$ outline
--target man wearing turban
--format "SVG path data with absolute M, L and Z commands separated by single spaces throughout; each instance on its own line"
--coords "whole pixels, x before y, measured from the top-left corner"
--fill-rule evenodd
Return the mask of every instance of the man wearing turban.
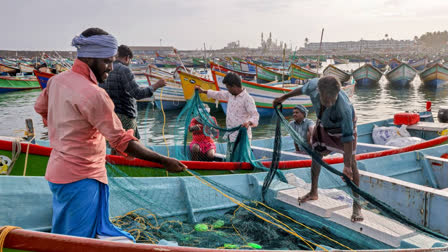
M 125 156 L 129 155 L 146 160 L 162 164 L 168 171 L 179 172 L 186 168 L 183 164 L 174 159 L 163 156 L 149 150 L 137 141 L 133 134 L 133 130 L 124 131 L 120 121 L 114 112 L 114 106 L 106 91 L 98 86 L 98 82 L 104 82 L 112 69 L 112 65 L 117 49 L 117 40 L 102 29 L 96 28 L 89 28 L 73 39 L 72 43 L 77 49 L 77 58 L 71 70 L 59 74 L 51 78 L 48 82 L 47 88 L 42 91 L 35 104 L 35 111 L 43 117 L 44 125 L 48 126 L 48 134 L 52 150 L 47 167 L 45 177 L 53 194 L 53 208 L 52 229 L 53 233 L 93 238 L 97 236 L 123 236 L 135 240 L 130 234 L 114 226 L 109 219 L 109 192 L 107 172 L 105 167 L 106 147 L 106 138 L 112 147 Z
M 303 140 L 304 142 L 308 144 L 307 147 L 310 147 L 312 133 L 315 125 L 313 121 L 311 119 L 307 118 L 308 110 L 307 108 L 302 105 L 298 104 L 300 105 L 295 106 L 293 110 L 293 119 L 290 123 L 290 125 L 297 133 Z M 294 144 L 297 153 L 307 153 L 302 149 L 304 148 L 300 146 L 295 143 Z

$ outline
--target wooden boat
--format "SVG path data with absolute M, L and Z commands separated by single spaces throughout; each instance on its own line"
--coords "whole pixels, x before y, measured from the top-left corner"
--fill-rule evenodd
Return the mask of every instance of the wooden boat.
M 264 199 L 271 208 L 287 212 L 289 217 L 306 226 L 318 230 L 322 229 L 335 238 L 332 246 L 320 235 L 317 244 L 326 244 L 325 249 L 331 250 L 336 245 L 335 240 L 343 243 L 347 241 L 365 251 L 400 251 L 415 252 L 448 250 L 448 241 L 430 236 L 400 222 L 381 215 L 372 210 L 363 209 L 364 222 L 354 223 L 350 222 L 351 206 L 344 201 L 338 200 L 321 192 L 318 200 L 298 205 L 297 196 L 304 194 L 308 190 L 295 183 L 296 178 L 304 178 L 308 183 L 310 169 L 291 169 L 287 175 L 288 184 L 276 180 L 271 186 Z M 386 157 L 357 162 L 360 169 L 360 188 L 384 202 L 410 220 L 444 235 L 448 233 L 446 205 L 448 205 L 447 178 L 448 160 L 438 157 L 448 152 L 446 145 L 426 150 L 406 153 L 394 158 Z M 52 196 L 46 180 L 42 177 L 0 176 L 0 205 L 7 206 L 0 217 L 0 225 L 22 226 L 23 230 L 12 230 L 5 239 L 4 248 L 32 251 L 154 251 L 189 252 L 197 251 L 212 252 L 222 251 L 214 248 L 202 249 L 189 247 L 123 243 L 111 241 L 58 235 L 49 233 L 52 217 Z M 160 221 L 169 221 L 198 223 L 208 217 L 224 214 L 237 208 L 237 204 L 211 188 L 201 183 L 196 177 L 173 178 L 168 177 L 154 178 L 110 178 L 110 213 L 111 217 L 120 216 L 136 209 L 143 207 Z M 207 179 L 239 193 L 237 200 L 249 199 L 261 201 L 260 193 L 266 173 L 258 174 L 236 174 L 208 177 Z M 319 188 L 349 190 L 333 174 L 321 173 Z M 150 202 L 144 206 L 125 197 L 120 197 L 124 187 L 130 194 L 149 198 Z M 339 164 L 334 167 L 341 171 L 343 165 Z
M 444 64 L 444 60 L 443 58 L 440 58 L 432 60 L 431 61 L 427 63 L 428 64 L 424 67 L 426 68 L 430 68 L 438 64 Z
M 401 64 L 385 74 L 386 79 L 393 85 L 399 87 L 405 86 L 409 84 L 415 77 L 417 73 L 417 71 L 406 63 L 399 63 Z
M 349 62 L 349 60 L 347 59 L 339 58 L 335 56 L 333 56 L 334 65 L 335 64 L 348 64 Z
M 341 84 L 346 82 L 350 80 L 350 74 L 338 68 L 332 64 L 329 64 L 323 71 L 323 75 L 326 76 L 332 76 L 339 80 Z
M 158 89 L 154 92 L 153 97 L 155 101 L 157 107 L 166 111 L 173 110 L 181 109 L 185 105 L 186 101 L 184 97 L 182 86 L 179 81 L 174 80 L 172 73 L 170 78 L 163 76 L 158 75 L 154 72 L 151 74 L 145 74 L 148 84 L 151 85 L 162 79 L 166 81 L 166 86 Z
M 283 73 L 279 70 L 278 69 L 268 68 L 264 66 L 258 65 L 256 65 L 256 72 L 257 82 L 260 83 L 276 82 L 289 79 L 289 75 L 287 73 Z
M 214 81 L 210 80 L 182 71 L 178 71 L 179 76 L 183 91 L 184 97 L 186 100 L 190 100 L 194 96 L 195 92 L 195 86 L 199 86 L 205 90 L 216 90 L 216 86 Z M 218 110 L 217 107 L 218 101 L 214 100 L 215 99 L 208 98 L 206 94 L 200 94 L 200 98 L 202 102 L 208 104 L 212 112 Z
M 33 73 L 34 69 L 34 67 L 33 66 L 22 63 L 19 63 L 19 66 L 20 72 L 25 73 Z
M 367 63 L 355 70 L 352 74 L 352 75 L 356 82 L 358 86 L 369 86 L 378 83 L 382 76 L 382 72 L 375 67 L 370 64 Z
M 207 65 L 207 61 L 206 61 L 202 58 L 198 58 L 194 57 L 192 58 L 193 66 L 196 67 L 208 67 Z
M 288 93 L 291 89 L 270 86 L 252 82 L 243 80 L 242 85 L 246 90 L 253 98 L 255 102 L 257 109 L 261 117 L 266 117 L 271 116 L 275 113 L 274 109 L 272 105 L 273 100 L 283 94 Z M 283 109 L 285 114 L 292 114 L 292 110 L 297 104 L 301 104 L 307 107 L 311 107 L 312 106 L 310 98 L 308 96 L 302 95 L 287 100 L 283 105 Z M 225 86 L 222 82 L 225 74 L 216 71 L 212 71 L 212 75 L 216 86 L 216 90 L 227 90 Z M 220 101 L 222 109 L 226 112 L 227 105 L 227 101 Z
M 240 65 L 241 71 L 246 72 L 252 73 L 256 73 L 256 65 L 250 62 L 242 61 L 240 61 Z
M 371 63 L 371 65 L 380 70 L 383 71 L 385 70 L 387 64 L 383 60 L 375 58 L 372 58 Z
M 10 77 L 0 76 L 0 94 L 3 93 L 18 91 L 28 90 L 33 89 L 38 89 L 41 87 L 40 86 L 37 80 L 34 76 L 30 77 L 16 77 L 18 76 Z
M 314 78 L 318 77 L 317 73 L 313 71 L 302 67 L 298 65 L 292 63 L 289 68 L 288 72 L 289 72 L 290 79 L 299 80 L 305 80 Z
M 240 70 L 238 70 L 230 69 L 224 66 L 217 64 L 213 62 L 209 62 L 209 63 L 211 70 L 218 71 L 224 73 L 233 72 L 239 75 L 242 79 L 247 80 L 254 80 L 256 76 L 256 73 L 252 72 L 244 72 Z M 237 65 L 240 66 L 240 64 Z
M 392 69 L 393 69 L 399 66 L 402 62 L 399 60 L 395 58 L 394 58 L 390 60 L 388 64 L 391 70 Z
M 423 149 L 442 144 L 448 143 L 448 136 L 444 135 L 440 135 L 442 131 L 448 128 L 448 124 L 444 123 L 424 122 L 420 122 L 407 128 L 408 132 L 413 136 L 419 137 L 427 140 L 423 142 L 404 147 L 396 147 L 374 144 L 372 137 L 373 128 L 376 126 L 393 126 L 393 119 L 389 119 L 358 125 L 358 142 L 356 159 L 361 160 L 384 156 L 394 155 L 411 151 Z M 52 149 L 48 147 L 50 142 L 37 140 L 37 144 L 33 144 L 21 143 L 21 152 L 10 175 L 43 176 L 45 173 L 46 166 Z M 122 171 L 129 176 L 137 177 L 142 176 L 166 176 L 165 172 L 158 164 L 137 159 L 129 160 L 119 156 L 107 155 L 106 160 L 110 163 L 115 165 Z M 213 162 L 193 161 L 181 161 L 191 169 L 204 175 L 210 175 L 251 172 L 253 168 L 250 163 Z M 295 153 L 293 141 L 288 135 L 282 138 L 282 153 L 281 160 L 279 165 L 280 169 L 290 169 L 311 166 L 311 158 L 307 155 Z M 252 140 L 251 146 L 256 159 L 261 161 L 266 167 L 270 167 L 272 154 L 273 138 Z M 12 158 L 14 153 L 12 153 L 13 139 L 0 140 L 0 154 Z M 176 153 L 176 148 L 182 148 L 182 146 L 169 146 L 162 145 L 149 147 L 160 154 Z M 224 155 L 227 148 L 226 143 L 216 143 L 218 156 Z M 332 164 L 343 162 L 343 157 L 329 157 L 323 158 L 327 163 Z M 424 118 L 431 120 L 433 115 L 429 113 L 421 115 L 421 121 Z M 138 169 L 134 169 L 131 167 L 145 167 L 145 174 L 140 173 Z M 183 176 L 188 175 L 185 173 L 170 174 L 172 177 L 178 175 Z
M 425 85 L 432 88 L 436 88 L 445 85 L 448 80 L 448 68 L 443 65 L 439 63 L 438 63 L 424 70 L 419 74 L 421 79 L 424 84 Z
M 428 62 L 428 59 L 426 58 L 422 58 L 422 59 L 414 61 L 415 60 L 410 60 L 408 63 L 409 65 L 418 71 L 420 71 L 424 69 Z
M 6 73 L 11 75 L 15 75 L 15 74 L 20 72 L 20 69 L 19 69 L 15 67 L 3 64 L 0 63 L 0 74 L 2 73 Z
M 34 74 L 36 77 L 41 88 L 42 89 L 46 88 L 48 80 L 55 75 L 50 73 L 41 72 L 37 70 L 34 70 Z

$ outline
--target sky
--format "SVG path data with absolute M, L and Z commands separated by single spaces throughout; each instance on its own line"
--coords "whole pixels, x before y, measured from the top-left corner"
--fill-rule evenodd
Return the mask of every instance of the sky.
M 323 38 L 323 42 L 373 40 L 383 39 L 387 33 L 392 39 L 413 39 L 415 35 L 419 36 L 429 31 L 442 31 L 448 29 L 448 0 L 438 0 L 425 1 L 417 0 L 283 0 L 105 0 L 39 0 L 0 0 L 1 11 L 0 20 L 3 25 L 0 34 L 0 50 L 75 50 L 70 45 L 73 37 L 89 27 L 99 27 L 116 36 L 119 43 L 131 46 L 172 46 L 181 50 L 202 49 L 205 42 L 207 49 L 219 49 L 232 41 L 240 41 L 240 45 L 254 48 L 259 46 L 262 32 L 267 36 L 271 31 L 274 40 L 283 41 L 293 48 L 303 46 L 306 37 L 311 42 L 319 42 L 322 28 L 326 29 Z

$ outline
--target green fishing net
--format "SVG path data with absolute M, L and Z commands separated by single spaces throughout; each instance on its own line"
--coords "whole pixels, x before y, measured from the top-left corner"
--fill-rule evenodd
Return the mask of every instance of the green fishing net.
M 139 243 L 162 244 L 164 240 L 173 245 L 209 248 L 234 249 L 295 249 L 324 250 L 333 248 L 338 249 L 387 249 L 392 247 L 381 242 L 366 238 L 362 234 L 342 227 L 324 218 L 320 218 L 308 212 L 275 203 L 275 195 L 270 194 L 272 188 L 283 188 L 286 178 L 279 165 L 282 152 L 282 129 L 290 135 L 296 144 L 303 146 L 312 158 L 321 164 L 323 168 L 320 175 L 319 190 L 330 188 L 341 191 L 352 200 L 357 200 L 363 208 L 393 219 L 426 234 L 443 240 L 447 238 L 413 222 L 380 200 L 360 189 L 342 174 L 340 170 L 323 162 L 321 158 L 304 144 L 304 140 L 290 127 L 288 122 L 277 108 L 277 117 L 270 118 L 275 126 L 275 136 L 270 142 L 271 154 L 263 159 L 271 161 L 269 168 L 262 164 L 263 158 L 256 159 L 245 127 L 226 128 L 215 121 L 196 94 L 178 115 L 176 121 L 180 127 L 171 133 L 174 144 L 169 146 L 171 155 L 181 160 L 197 160 L 190 151 L 191 133 L 188 129 L 193 118 L 201 123 L 203 134 L 215 138 L 217 158 L 212 161 L 221 162 L 250 163 L 253 168 L 254 176 L 248 177 L 243 174 L 238 177 L 222 176 L 205 176 L 193 171 L 182 174 L 195 177 L 171 177 L 150 180 L 150 185 L 143 177 L 151 176 L 151 169 L 140 167 L 128 168 L 138 170 L 139 177 L 130 177 L 117 165 L 107 164 L 111 192 L 111 214 L 113 223 L 134 236 Z M 231 156 L 225 156 L 229 143 L 225 136 L 237 132 L 238 136 L 234 142 Z M 306 183 L 310 181 L 309 169 L 296 172 Z M 271 209 L 270 204 L 276 205 Z M 345 181 L 340 178 L 345 177 Z

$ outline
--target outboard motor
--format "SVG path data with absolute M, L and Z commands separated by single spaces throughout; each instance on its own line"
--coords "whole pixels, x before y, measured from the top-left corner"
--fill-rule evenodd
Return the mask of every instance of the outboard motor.
M 438 116 L 438 121 L 442 123 L 448 123 L 448 107 L 444 106 L 443 106 L 439 108 L 438 114 L 437 118 Z

